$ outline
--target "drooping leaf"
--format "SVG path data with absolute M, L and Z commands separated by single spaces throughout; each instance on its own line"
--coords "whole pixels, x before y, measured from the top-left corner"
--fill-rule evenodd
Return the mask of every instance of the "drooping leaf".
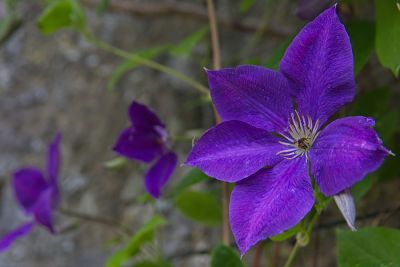
M 367 228 L 361 229 L 355 232 L 349 231 L 337 231 L 336 235 L 337 239 L 337 248 L 338 262 L 340 267 L 353 267 L 357 266 L 368 267 L 383 267 L 400 266 L 400 231 L 396 229 L 384 228 L 379 227 L 377 228 Z
M 375 0 L 376 10 L 376 48 L 378 57 L 382 65 L 392 70 L 396 77 L 399 77 L 400 71 L 400 11 L 397 6 L 397 0 Z
M 193 185 L 200 183 L 209 179 L 210 177 L 205 174 L 198 169 L 194 168 L 193 168 L 186 174 L 178 184 L 174 187 L 172 191 L 169 195 L 171 197 L 177 197 L 181 192 L 190 187 Z
M 178 55 L 184 56 L 188 56 L 192 51 L 195 46 L 203 39 L 208 32 L 208 27 L 206 26 L 195 32 L 191 34 L 187 37 L 185 38 L 179 43 L 175 45 L 170 47 L 170 53 L 175 56 Z
M 41 32 L 46 35 L 51 34 L 61 29 L 66 28 L 73 28 L 78 30 L 82 30 L 85 26 L 85 15 L 83 10 L 79 4 L 74 0 L 57 0 L 50 3 L 41 14 L 38 19 L 37 24 Z
M 265 67 L 277 70 L 279 68 L 279 64 L 287 48 L 292 41 L 293 37 L 290 37 L 281 44 L 279 46 L 274 52 L 271 57 L 268 58 L 268 59 L 264 65 Z
M 166 224 L 166 222 L 163 218 L 159 216 L 155 216 L 149 221 L 145 224 L 135 233 L 127 244 L 124 248 L 118 251 L 109 257 L 106 264 L 106 267 L 120 267 L 126 262 L 131 259 L 139 252 L 142 245 L 149 242 L 153 240 L 156 229 Z
M 254 5 L 255 1 L 256 0 L 241 0 L 240 5 L 240 10 L 243 14 L 244 13 L 248 12 L 250 8 Z
M 221 244 L 214 248 L 211 255 L 211 262 L 210 266 L 213 267 L 244 267 L 244 265 L 241 260 L 240 257 L 236 251 L 230 247 Z
M 109 80 L 107 86 L 107 90 L 112 91 L 116 86 L 119 81 L 122 77 L 124 75 L 129 71 L 139 66 L 140 64 L 139 62 L 130 60 L 124 60 L 113 72 L 110 79 Z M 137 52 L 136 55 L 140 56 L 141 58 L 148 59 L 152 59 L 159 55 L 167 50 L 168 46 L 157 46 L 159 47 L 154 47 Z
M 273 241 L 283 241 L 288 239 L 295 235 L 300 231 L 302 230 L 302 224 L 300 223 L 298 224 L 286 231 L 282 233 L 275 236 L 269 238 Z
M 213 225 L 221 223 L 222 219 L 222 210 L 220 202 L 214 194 L 207 192 L 201 192 L 189 190 L 185 190 L 179 194 L 176 198 L 176 205 L 179 210 L 186 216 L 196 221 L 201 222 L 207 224 Z
M 375 28 L 374 23 L 366 21 L 353 21 L 345 25 L 346 29 L 349 35 L 351 41 L 354 57 L 354 64 L 355 74 L 359 73 L 367 62 L 372 53 L 374 48 Z

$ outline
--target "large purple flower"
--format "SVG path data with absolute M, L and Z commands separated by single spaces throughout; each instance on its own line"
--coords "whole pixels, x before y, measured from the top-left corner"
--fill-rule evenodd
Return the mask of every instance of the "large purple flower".
M 132 125 L 122 131 L 113 149 L 122 156 L 129 159 L 141 161 L 147 163 L 155 162 L 151 168 L 147 172 L 145 176 L 145 186 L 147 191 L 155 198 L 159 197 L 162 189 L 166 184 L 171 176 L 177 164 L 177 156 L 169 147 L 167 141 L 168 137 L 165 126 L 160 120 L 157 115 L 145 106 L 135 101 L 133 101 L 129 109 L 129 115 Z
M 16 198 L 18 202 L 27 215 L 31 216 L 32 220 L 22 225 L 5 236 L 0 240 L 0 251 L 3 251 L 10 247 L 17 238 L 27 235 L 32 230 L 35 225 L 40 225 L 46 228 L 52 233 L 54 233 L 53 220 L 53 211 L 56 207 L 59 201 L 58 172 L 59 172 L 60 158 L 59 146 L 61 139 L 61 135 L 57 134 L 55 138 L 48 148 L 47 169 L 47 174 L 36 168 L 23 168 L 14 172 L 13 177 L 13 186 Z
M 348 204 L 347 210 L 351 211 L 351 203 L 345 203 L 350 198 L 342 193 L 361 180 L 368 173 L 377 169 L 389 153 L 373 128 L 375 123 L 373 119 L 361 116 L 341 118 L 328 123 L 328 119 L 343 106 L 352 100 L 355 94 L 355 86 L 352 50 L 348 35 L 336 14 L 336 8 L 332 7 L 324 12 L 304 27 L 288 48 L 280 64 L 279 72 L 256 66 L 242 66 L 207 72 L 213 103 L 222 118 L 223 122 L 205 133 L 196 144 L 190 154 L 186 163 L 199 168 L 208 175 L 222 181 L 236 183 L 230 202 L 230 222 L 234 236 L 242 254 L 259 241 L 281 233 L 297 224 L 313 208 L 314 200 L 312 185 L 308 170 L 314 178 L 322 193 L 327 196 L 343 195 L 336 202 Z

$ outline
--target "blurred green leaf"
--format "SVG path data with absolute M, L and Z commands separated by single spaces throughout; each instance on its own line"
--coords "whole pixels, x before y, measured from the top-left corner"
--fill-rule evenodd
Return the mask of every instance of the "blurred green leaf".
M 172 267 L 172 265 L 170 263 L 161 261 L 151 261 L 145 260 L 147 261 L 143 261 L 135 264 L 131 267 Z
M 110 160 L 104 163 L 104 166 L 108 169 L 114 170 L 118 170 L 124 168 L 128 162 L 128 160 L 124 158 L 120 157 L 117 157 L 117 158 Z
M 220 245 L 213 249 L 211 256 L 211 267 L 244 267 L 244 265 L 241 260 L 240 257 L 236 251 L 230 247 L 220 244 L 222 245 Z
M 175 45 L 170 48 L 170 53 L 175 56 L 178 55 L 188 56 L 192 51 L 195 46 L 203 39 L 208 32 L 209 30 L 207 25 L 199 30 L 191 34 L 179 43 Z
M 290 37 L 281 44 L 272 55 L 266 62 L 264 65 L 265 67 L 277 70 L 279 68 L 279 64 L 287 48 L 290 44 L 293 38 L 294 37 Z
M 205 174 L 198 169 L 194 168 L 193 167 L 182 179 L 173 189 L 169 196 L 174 198 L 178 196 L 181 192 L 193 185 L 196 184 L 200 183 L 209 179 L 210 177 Z
M 179 194 L 176 198 L 176 205 L 179 210 L 186 216 L 196 221 L 211 225 L 220 224 L 222 220 L 222 209 L 219 201 L 214 194 L 207 192 L 201 192 L 186 190 Z
M 45 9 L 39 17 L 37 22 L 38 26 L 42 33 L 47 35 L 55 32 L 63 28 L 74 28 L 78 30 L 82 30 L 85 26 L 85 15 L 83 10 L 79 4 L 74 0 L 57 0 L 51 2 Z
M 107 90 L 112 91 L 116 86 L 121 77 L 129 71 L 141 65 L 140 64 L 140 63 L 130 60 L 125 60 L 119 65 L 118 65 L 111 75 L 111 77 L 108 82 L 107 86 Z M 148 49 L 142 50 L 136 53 L 136 55 L 140 56 L 141 58 L 148 59 L 152 59 L 157 56 L 166 51 L 168 47 L 169 46 L 156 46 L 158 47 L 153 47 Z
M 374 48 L 375 28 L 374 23 L 366 21 L 353 21 L 346 24 L 346 28 L 349 35 L 351 41 L 354 58 L 354 64 L 355 74 L 359 73 L 367 62 L 372 53 Z
M 376 48 L 379 59 L 382 65 L 392 70 L 396 77 L 399 77 L 400 71 L 400 11 L 397 6 L 397 0 L 375 0 L 376 10 Z
M 388 111 L 388 105 L 390 97 L 390 90 L 387 88 L 380 88 L 371 91 L 363 92 L 358 94 L 352 110 L 352 114 L 357 115 L 370 116 L 376 118 L 380 116 Z
M 243 14 L 244 13 L 248 12 L 250 8 L 254 5 L 255 1 L 256 0 L 241 0 L 240 6 L 240 10 Z
M 396 229 L 384 228 L 367 228 L 361 229 L 355 232 L 349 231 L 337 231 L 336 235 L 337 239 L 337 251 L 339 266 L 342 267 L 354 267 L 358 266 L 363 267 L 389 267 L 400 266 L 400 231 Z
M 282 233 L 277 235 L 270 238 L 273 241 L 283 241 L 288 239 L 295 235 L 300 231 L 302 230 L 302 223 L 300 223 L 298 224 L 286 231 Z
M 353 186 L 351 190 L 352 191 L 352 195 L 355 201 L 361 200 L 360 199 L 372 188 L 373 184 L 375 184 L 378 179 L 377 177 L 377 173 L 372 173 L 368 175 L 364 178 L 364 179 Z
M 102 14 L 107 11 L 108 8 L 110 3 L 110 0 L 100 0 L 98 4 L 96 9 L 99 14 Z
M 128 243 L 123 249 L 118 251 L 109 257 L 106 264 L 106 267 L 120 267 L 127 261 L 131 259 L 139 252 L 142 245 L 153 240 L 156 229 L 166 224 L 165 219 L 160 216 L 155 216 L 149 221 L 145 224 L 134 234 Z

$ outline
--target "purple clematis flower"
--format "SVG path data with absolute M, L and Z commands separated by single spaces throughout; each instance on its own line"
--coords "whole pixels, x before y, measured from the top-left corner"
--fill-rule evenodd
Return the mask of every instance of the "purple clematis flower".
M 242 255 L 251 247 L 261 240 L 281 233 L 299 223 L 312 208 L 314 204 L 313 189 L 309 172 L 313 176 L 322 193 L 327 196 L 342 195 L 337 200 L 338 204 L 344 203 L 348 207 L 342 207 L 346 212 L 351 213 L 352 204 L 345 192 L 369 173 L 377 169 L 389 153 L 373 128 L 375 124 L 374 119 L 360 116 L 341 118 L 328 123 L 328 119 L 343 106 L 354 98 L 355 90 L 352 49 L 349 39 L 344 27 L 339 20 L 334 7 L 328 9 L 304 27 L 288 48 L 280 64 L 280 72 L 257 66 L 248 65 L 207 72 L 213 102 L 223 122 L 205 133 L 194 146 L 185 164 L 197 167 L 210 176 L 222 181 L 236 183 L 230 202 L 230 222 L 233 233 Z M 352 220 L 350 214 L 347 219 Z
M 165 186 L 172 174 L 177 164 L 177 156 L 169 147 L 167 143 L 168 135 L 165 126 L 160 120 L 157 115 L 145 106 L 135 101 L 133 101 L 129 109 L 129 115 L 132 125 L 122 131 L 116 143 L 113 148 L 118 154 L 132 160 L 136 160 L 148 163 L 156 161 L 152 167 L 147 172 L 145 176 L 145 187 L 149 194 L 156 198 L 160 197 L 162 188 Z
M 26 223 L 9 233 L 0 240 L 0 251 L 3 251 L 10 247 L 16 239 L 29 234 L 35 225 L 40 225 L 48 229 L 51 233 L 55 233 L 53 225 L 53 211 L 58 204 L 60 196 L 58 184 L 58 178 L 60 159 L 59 145 L 61 140 L 61 135 L 57 134 L 53 141 L 49 146 L 48 150 L 47 167 L 47 176 L 40 170 L 36 168 L 23 168 L 14 172 L 13 177 L 13 185 L 16 199 L 27 215 L 32 216 L 32 220 Z

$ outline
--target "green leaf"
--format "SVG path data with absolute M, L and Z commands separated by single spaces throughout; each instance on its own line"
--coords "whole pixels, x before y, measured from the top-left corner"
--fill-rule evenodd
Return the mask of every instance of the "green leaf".
M 244 265 L 241 260 L 240 257 L 236 251 L 230 247 L 224 245 L 220 245 L 213 249 L 211 256 L 211 267 L 244 267 Z
M 211 178 L 205 174 L 198 169 L 194 168 L 193 167 L 182 179 L 173 189 L 169 196 L 173 198 L 177 197 L 181 192 L 195 184 L 197 184 L 207 180 Z
M 375 184 L 378 179 L 377 180 L 377 175 L 376 173 L 372 173 L 368 175 L 364 178 L 364 179 L 353 186 L 351 190 L 354 200 L 356 201 L 360 200 L 372 187 L 374 183 Z
M 400 71 L 400 11 L 397 6 L 397 0 L 375 0 L 376 8 L 376 48 L 378 57 L 382 65 L 392 70 L 396 77 L 399 77 Z
M 85 25 L 85 15 L 83 10 L 75 0 L 57 0 L 50 3 L 39 17 L 37 22 L 38 26 L 42 33 L 47 35 L 55 32 L 63 28 L 74 28 L 78 30 L 84 29 Z
M 146 260 L 141 262 L 140 262 L 133 265 L 132 267 L 172 267 L 172 265 L 170 263 L 161 261 L 152 261 Z
M 124 158 L 120 157 L 117 157 L 117 158 L 110 160 L 104 163 L 104 166 L 108 169 L 114 170 L 118 170 L 124 168 L 128 162 L 128 160 Z
M 277 70 L 279 68 L 279 64 L 287 48 L 290 44 L 293 38 L 294 37 L 290 37 L 281 44 L 276 50 L 273 54 L 266 62 L 264 65 L 265 67 Z
M 374 48 L 375 28 L 374 23 L 366 21 L 353 21 L 347 24 L 346 23 L 346 28 L 349 35 L 351 41 L 354 58 L 354 64 L 355 74 L 359 73 L 367 62 L 372 53 Z
M 141 65 L 140 64 L 140 63 L 136 61 L 128 60 L 124 60 L 113 72 L 109 81 L 108 82 L 107 86 L 107 90 L 111 91 L 114 89 L 121 77 L 129 71 Z M 167 50 L 168 46 L 156 46 L 158 47 L 153 47 L 148 49 L 142 50 L 136 53 L 135 54 L 145 59 L 152 59 Z
M 339 266 L 342 267 L 391 267 L 400 266 L 400 231 L 396 229 L 384 228 L 377 227 L 379 228 L 367 228 L 361 229 L 355 232 L 347 231 L 337 231 L 336 235 L 337 239 L 337 251 Z
M 156 229 L 166 224 L 166 221 L 160 216 L 155 216 L 138 230 L 132 237 L 128 243 L 123 249 L 118 251 L 109 257 L 106 264 L 106 267 L 119 267 L 123 265 L 127 261 L 131 259 L 139 252 L 142 245 L 153 240 Z
M 282 233 L 275 236 L 269 238 L 273 241 L 283 241 L 288 239 L 297 234 L 299 231 L 303 230 L 302 227 L 302 223 L 300 223 L 298 224 L 286 231 Z
M 219 201 L 214 194 L 207 192 L 201 192 L 186 190 L 179 194 L 176 198 L 176 205 L 179 210 L 186 216 L 196 221 L 211 225 L 220 224 L 222 220 L 222 209 Z
M 178 55 L 189 56 L 193 49 L 205 36 L 208 32 L 209 30 L 207 25 L 199 30 L 193 33 L 184 39 L 179 43 L 171 47 L 170 52 L 174 56 Z
M 356 115 L 371 116 L 376 118 L 380 116 L 388 111 L 388 105 L 390 97 L 390 90 L 387 88 L 378 88 L 378 89 L 361 93 L 357 95 L 357 98 L 355 102 L 353 107 L 352 114 Z
M 255 1 L 256 0 L 242 0 L 240 4 L 240 12 L 244 13 L 248 12 L 250 8 L 254 5 Z

